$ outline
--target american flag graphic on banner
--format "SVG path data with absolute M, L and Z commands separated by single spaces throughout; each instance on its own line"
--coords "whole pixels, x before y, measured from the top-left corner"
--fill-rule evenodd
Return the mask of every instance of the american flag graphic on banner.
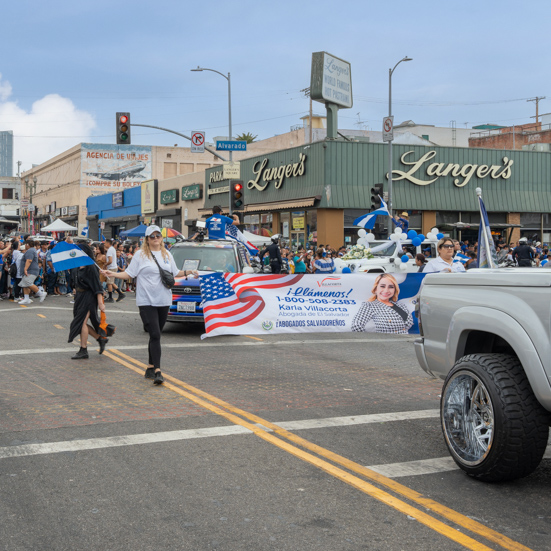
M 301 280 L 302 275 L 264 275 L 254 274 L 215 273 L 201 276 L 200 283 L 206 331 L 207 334 L 224 327 L 236 327 L 247 323 L 254 319 L 263 311 L 265 304 L 263 299 L 256 289 L 276 289 L 290 286 Z

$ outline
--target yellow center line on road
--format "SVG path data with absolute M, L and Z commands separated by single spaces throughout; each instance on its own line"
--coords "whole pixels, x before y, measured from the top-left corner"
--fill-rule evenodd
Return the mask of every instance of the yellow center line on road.
M 249 423 L 236 415 L 244 417 L 271 430 L 279 436 L 315 453 L 388 488 L 414 502 L 510 551 L 531 551 L 529 548 L 431 499 L 426 498 L 421 494 L 410 488 L 304 439 L 274 424 L 255 415 L 235 407 L 220 399 L 164 373 L 165 379 L 175 384 L 165 383 L 165 387 L 181 395 L 236 424 L 247 428 L 262 439 L 319 468 L 365 493 L 403 513 L 411 516 L 427 526 L 469 549 L 477 550 L 489 550 L 490 548 L 423 512 L 398 499 L 390 494 L 355 476 L 284 441 L 254 424 Z M 145 369 L 147 365 L 115 349 L 104 354 L 139 374 L 143 374 Z M 228 410 L 227 412 L 203 400 L 198 395 Z M 121 358 L 129 360 L 131 364 Z
M 64 327 L 60 325 L 56 324 L 54 324 L 54 327 L 58 329 L 64 329 Z
M 41 314 L 37 314 L 37 316 L 42 318 L 46 318 L 47 317 Z
M 263 341 L 263 339 L 247 335 L 244 335 L 245 337 L 255 340 L 259 341 Z

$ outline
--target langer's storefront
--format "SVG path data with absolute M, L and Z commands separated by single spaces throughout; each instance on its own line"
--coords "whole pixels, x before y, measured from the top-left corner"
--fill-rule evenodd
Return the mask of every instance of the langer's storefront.
M 393 149 L 393 207 L 395 212 L 409 212 L 410 227 L 425 233 L 435 226 L 451 235 L 467 237 L 476 236 L 479 219 L 476 188 L 481 187 L 491 223 L 500 234 L 508 227 L 517 227 L 512 237 L 516 240 L 522 234 L 543 234 L 542 242 L 551 240 L 551 202 L 549 179 L 551 172 L 551 154 L 539 152 L 395 145 Z M 353 220 L 371 209 L 371 187 L 383 183 L 383 191 L 387 192 L 388 146 L 383 144 L 328 140 L 240 161 L 241 179 L 244 185 L 244 208 L 240 214 L 247 230 L 264 235 L 278 233 L 293 244 L 315 242 L 335 247 L 355 241 L 358 228 L 354 228 Z M 227 213 L 230 181 L 223 179 L 222 166 L 206 170 L 204 215 L 219 204 Z M 379 218 L 381 231 L 386 225 L 386 220 Z

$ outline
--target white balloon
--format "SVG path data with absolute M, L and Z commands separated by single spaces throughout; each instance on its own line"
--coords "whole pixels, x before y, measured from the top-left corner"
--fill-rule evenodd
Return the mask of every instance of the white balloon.
M 407 234 L 403 233 L 401 234 L 400 235 L 400 240 L 402 240 L 403 241 L 408 239 L 408 238 Z
M 426 239 L 431 240 L 433 239 L 434 235 L 432 232 L 428 232 L 426 236 Z
M 400 269 L 404 271 L 408 269 L 408 265 L 407 263 L 403 263 L 401 264 L 400 265 Z
M 391 233 L 390 239 L 395 242 L 399 241 L 400 239 L 399 234 L 397 234 L 393 233 L 392 235 Z
M 374 234 L 370 232 L 365 237 L 365 239 L 369 242 L 371 242 L 375 240 L 375 236 Z
M 358 230 L 358 235 L 360 238 L 364 238 L 365 237 L 367 233 L 365 229 L 361 228 L 363 229 Z
M 365 238 L 366 237 L 361 237 L 363 238 L 358 239 L 357 244 L 361 245 L 368 246 L 368 243 L 369 244 Z
M 394 231 L 394 233 L 399 234 L 403 233 L 402 232 L 402 228 L 398 227 L 396 227 Z
M 437 229 L 436 227 L 431 229 L 431 233 L 433 233 L 434 235 L 438 235 L 436 234 L 440 233 L 438 227 Z

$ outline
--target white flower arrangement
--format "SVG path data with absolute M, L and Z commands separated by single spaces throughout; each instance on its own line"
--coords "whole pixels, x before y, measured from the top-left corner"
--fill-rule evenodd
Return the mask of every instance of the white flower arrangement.
M 355 245 L 344 255 L 340 258 L 343 260 L 369 259 L 374 258 L 374 256 L 371 252 L 370 248 L 367 248 L 363 245 Z

